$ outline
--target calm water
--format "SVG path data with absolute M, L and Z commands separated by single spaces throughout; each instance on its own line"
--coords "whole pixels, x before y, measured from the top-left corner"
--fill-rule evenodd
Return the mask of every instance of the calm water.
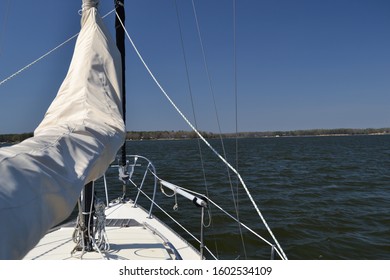
M 240 139 L 238 143 L 238 168 L 258 206 L 289 259 L 390 259 L 390 136 L 353 136 L 348 137 L 316 137 Z M 207 189 L 203 175 L 197 140 L 184 140 L 182 141 L 127 141 L 128 153 L 144 155 L 150 159 L 156 167 L 159 177 L 178 185 L 204 193 L 208 192 L 211 199 L 233 214 L 232 192 L 236 198 L 236 179 L 232 176 L 232 186 L 226 178 L 227 170 L 201 143 Z M 270 259 L 270 248 L 254 238 L 252 234 L 243 229 L 243 240 L 241 239 L 238 226 L 222 216 L 216 208 L 211 208 L 212 222 L 205 232 L 207 246 L 213 250 L 222 259 Z M 200 210 L 182 198 L 178 198 L 178 211 L 172 211 L 175 200 L 159 194 L 156 199 L 189 229 L 199 238 L 200 218 Z M 238 207 L 241 221 L 271 240 L 241 187 L 238 192 Z M 225 140 L 226 153 L 232 165 L 236 166 L 235 140 Z M 212 140 L 212 145 L 221 152 L 220 140 Z M 112 198 L 119 196 L 120 188 L 112 190 Z M 168 222 L 171 227 L 178 229 L 175 224 Z M 117 175 L 113 174 L 111 180 L 116 180 Z
M 351 136 L 349 137 L 316 137 L 282 138 L 240 139 L 238 143 L 239 151 L 238 168 L 256 202 L 289 259 L 390 259 L 390 136 Z M 197 139 L 183 141 L 129 141 L 127 146 L 130 153 L 143 154 L 153 161 L 160 177 L 173 183 L 205 193 L 204 181 L 199 156 Z M 210 248 L 217 248 L 219 256 L 224 259 L 246 258 L 254 259 L 269 258 L 270 252 L 269 248 L 254 240 L 252 234 L 244 230 L 244 243 L 240 238 L 238 226 L 226 226 L 227 220 L 220 217 L 219 212 L 212 209 L 212 225 L 206 229 L 206 241 Z M 215 163 L 217 158 L 201 145 L 202 149 L 208 189 L 211 199 L 234 212 L 232 201 L 232 192 L 229 182 L 225 179 L 227 172 L 225 167 Z M 238 197 L 240 218 L 243 222 L 262 233 L 268 238 L 259 218 L 248 200 L 244 198 L 244 192 L 240 189 Z M 199 232 L 199 210 L 189 205 L 184 200 L 179 200 L 179 209 L 173 215 L 179 218 L 185 218 L 185 226 Z M 227 156 L 235 167 L 235 140 L 224 140 Z M 171 210 L 175 200 L 169 199 L 165 206 Z M 221 145 L 218 139 L 211 143 L 219 150 Z M 236 180 L 232 178 L 234 194 L 236 187 Z M 188 218 L 195 214 L 195 220 Z M 162 196 L 160 201 L 168 200 Z M 245 243 L 245 251 L 241 246 Z

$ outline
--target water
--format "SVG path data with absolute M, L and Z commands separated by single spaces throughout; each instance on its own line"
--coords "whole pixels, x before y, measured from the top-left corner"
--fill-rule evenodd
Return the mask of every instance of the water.
M 240 139 L 238 143 L 238 168 L 254 199 L 289 259 L 390 259 L 390 135 L 374 136 L 318 137 Z M 207 188 L 205 188 L 197 140 L 169 141 L 154 141 L 127 141 L 128 153 L 144 155 L 150 159 L 156 167 L 159 177 L 172 183 L 204 193 L 208 192 L 211 198 L 234 215 L 232 193 L 238 202 L 239 214 L 241 221 L 271 240 L 242 188 L 236 194 L 237 180 L 232 175 L 231 183 L 226 179 L 227 169 L 218 159 L 201 144 Z M 239 227 L 223 216 L 215 207 L 211 208 L 212 223 L 205 231 L 206 244 L 222 259 L 270 259 L 270 249 L 243 228 L 243 236 L 241 240 Z M 178 219 L 199 238 L 200 218 L 200 210 L 181 198 L 177 199 L 179 207 L 177 211 L 172 210 L 176 200 L 158 193 L 157 199 L 171 215 Z M 227 157 L 233 166 L 237 166 L 235 153 L 236 141 L 229 139 L 224 141 Z M 111 191 L 111 199 L 120 195 L 121 186 Z M 211 140 L 212 145 L 218 150 L 222 151 L 219 140 Z M 183 232 L 173 223 L 168 221 L 169 225 L 176 230 Z M 117 174 L 112 174 L 111 180 L 116 180 Z M 156 216 L 161 217 L 160 213 L 156 211 Z
M 289 259 L 390 259 L 390 136 L 374 136 L 318 137 L 240 139 L 238 143 L 239 151 L 238 168 L 258 206 Z M 127 144 L 129 152 L 142 154 L 150 158 L 156 166 L 159 177 L 179 185 L 192 188 L 204 193 L 202 169 L 199 160 L 198 144 L 196 140 L 182 141 L 134 141 Z M 221 258 L 229 259 L 242 258 L 258 259 L 269 258 L 269 248 L 256 241 L 250 233 L 243 230 L 245 249 L 241 248 L 242 243 L 237 225 L 225 227 L 226 221 L 215 212 L 212 226 L 206 229 L 206 242 L 212 248 L 217 247 Z M 234 213 L 230 183 L 223 179 L 227 172 L 223 165 L 215 163 L 216 157 L 207 151 L 203 153 L 209 195 L 216 201 Z M 239 195 L 239 211 L 241 220 L 266 236 L 266 232 L 248 199 L 244 199 L 245 193 L 240 188 Z M 225 140 L 227 156 L 235 167 L 235 140 Z M 192 207 L 186 209 L 185 202 L 181 202 L 176 217 L 189 217 L 197 210 Z M 199 232 L 199 220 L 186 221 L 186 226 Z M 213 140 L 212 144 L 222 152 L 219 140 Z M 233 177 L 233 193 L 236 192 L 236 181 Z M 172 198 L 167 205 L 170 209 L 173 204 Z M 201 145 L 203 152 L 205 147 Z

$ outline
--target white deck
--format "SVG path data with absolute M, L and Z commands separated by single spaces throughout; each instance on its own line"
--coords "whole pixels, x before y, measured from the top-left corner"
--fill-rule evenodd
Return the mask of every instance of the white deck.
M 118 203 L 111 205 L 106 211 L 107 224 L 106 229 L 107 236 L 110 247 L 108 251 L 101 254 L 96 252 L 87 252 L 82 255 L 82 259 L 100 259 L 104 258 L 108 259 L 151 260 L 172 260 L 176 259 L 173 248 L 169 247 L 169 243 L 173 245 L 182 259 L 199 260 L 200 256 L 199 252 L 190 245 L 168 227 L 157 219 L 153 218 L 149 219 L 146 212 L 142 208 L 134 207 L 130 201 L 126 203 Z M 76 244 L 72 241 L 72 234 L 75 228 L 68 225 L 60 228 L 49 233 L 41 239 L 37 246 L 26 255 L 24 259 L 30 259 L 41 260 L 45 259 L 56 260 L 71 260 L 80 259 L 82 252 L 71 253 Z M 125 223 L 125 226 L 121 226 L 120 223 Z M 115 225 L 116 221 L 120 224 Z

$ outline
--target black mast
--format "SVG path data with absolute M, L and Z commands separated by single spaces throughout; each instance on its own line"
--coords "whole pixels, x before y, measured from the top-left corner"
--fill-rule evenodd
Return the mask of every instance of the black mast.
M 93 250 L 92 241 L 94 235 L 93 232 L 94 223 L 93 219 L 94 211 L 94 191 L 93 193 L 94 186 L 94 182 L 92 181 L 90 182 L 84 186 L 83 195 L 83 206 L 82 206 L 84 210 L 83 215 L 82 227 L 83 233 L 82 231 L 83 244 L 83 250 L 87 251 L 89 252 Z M 79 248 L 79 250 L 82 250 L 82 248 Z
M 122 102 L 123 120 L 126 125 L 126 91 L 125 84 L 126 86 L 125 77 L 125 32 L 123 27 L 125 24 L 125 19 L 124 0 L 115 0 L 115 6 L 117 15 L 115 19 L 116 40 L 116 44 L 119 51 L 121 55 L 122 75 Z M 122 145 L 121 162 L 122 166 L 126 166 L 126 142 Z M 124 25 L 122 27 L 121 21 Z M 119 21 L 118 16 L 120 19 Z
M 116 44 L 119 51 L 121 55 L 122 79 L 122 104 L 123 120 L 126 128 L 126 91 L 125 84 L 126 86 L 125 73 L 125 32 L 124 28 L 125 24 L 125 19 L 124 0 L 114 0 L 115 4 L 116 13 L 117 15 L 115 19 L 116 40 Z M 127 176 L 126 149 L 126 140 L 121 149 L 121 163 L 124 173 L 123 175 Z M 126 195 L 126 184 L 124 181 L 122 188 L 122 199 L 125 199 Z M 127 180 L 129 178 L 123 178 L 123 180 Z

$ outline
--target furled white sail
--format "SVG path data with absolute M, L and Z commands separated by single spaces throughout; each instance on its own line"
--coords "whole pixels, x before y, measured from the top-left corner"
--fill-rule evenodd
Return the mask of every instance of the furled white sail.
M 121 108 L 121 66 L 119 52 L 105 29 L 96 8 L 96 0 L 84 0 L 81 32 L 78 37 L 72 61 L 66 77 L 62 84 L 56 97 L 49 108 L 43 120 L 35 131 L 33 137 L 13 146 L 0 149 L 0 259 L 20 259 L 31 249 L 50 228 L 67 218 L 73 209 L 84 185 L 102 176 L 109 165 L 114 159 L 118 150 L 124 141 L 125 131 Z

